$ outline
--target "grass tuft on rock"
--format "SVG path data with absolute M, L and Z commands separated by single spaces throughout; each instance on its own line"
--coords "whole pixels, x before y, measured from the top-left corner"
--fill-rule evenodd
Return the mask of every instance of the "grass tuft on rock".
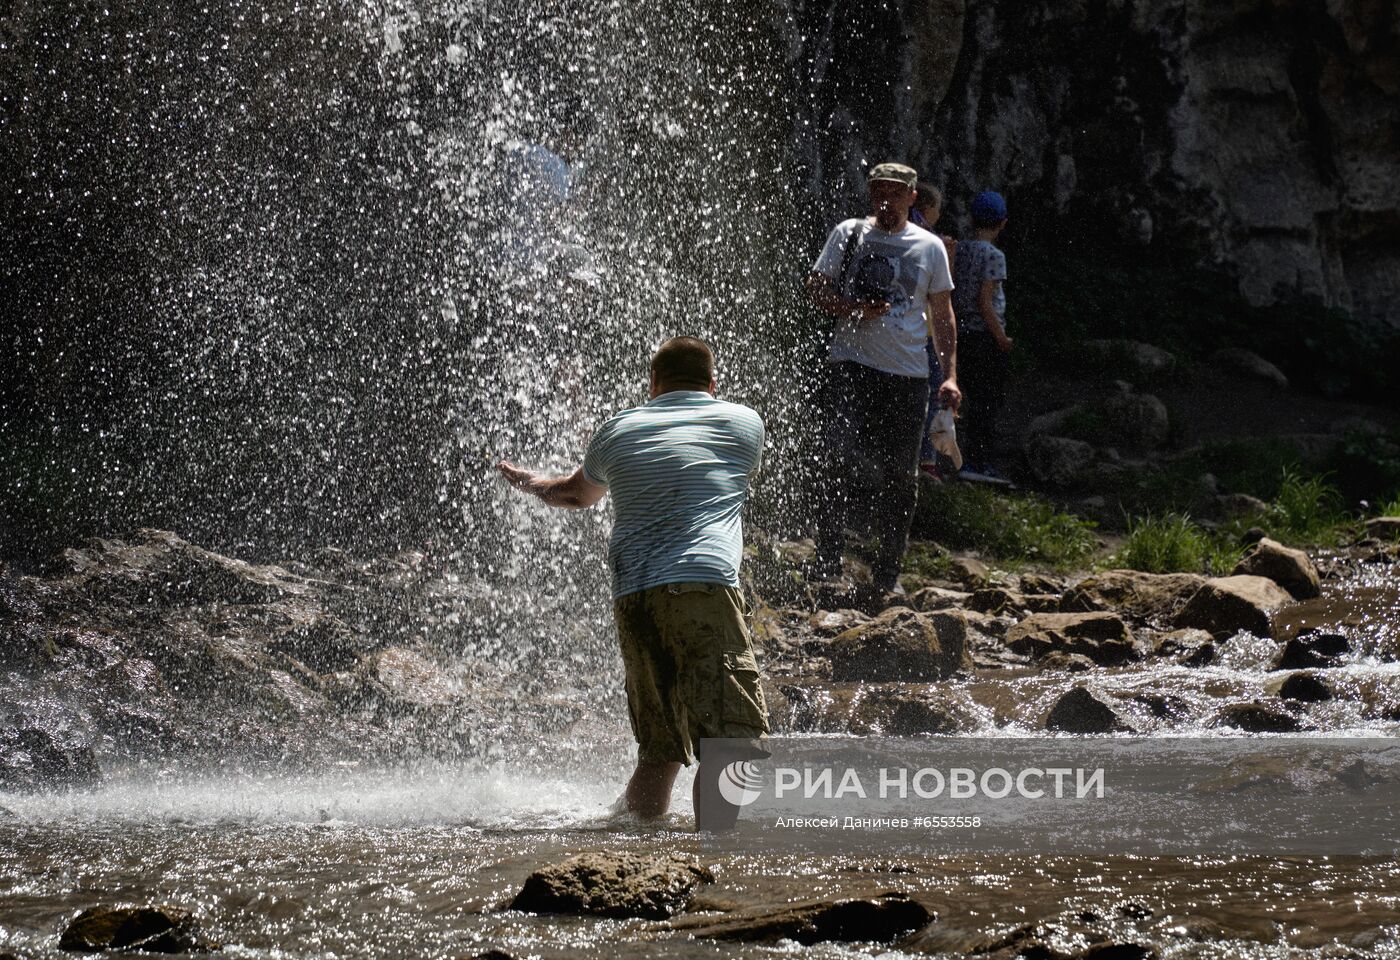
M 1187 572 L 1220 575 L 1230 572 L 1244 551 L 1227 539 L 1206 530 L 1181 513 L 1169 513 L 1158 517 L 1148 516 L 1130 520 L 1127 540 L 1112 558 L 1113 565 L 1153 573 Z
M 948 484 L 922 488 L 914 526 L 915 535 L 958 550 L 976 549 L 1006 565 L 1036 563 L 1059 569 L 1079 568 L 1090 560 L 1098 546 L 1092 522 L 1057 509 L 1051 502 L 1033 495 L 998 492 L 989 486 L 973 484 Z
M 1304 476 L 1293 470 L 1285 468 L 1278 492 L 1270 506 L 1264 526 L 1281 539 L 1311 543 L 1324 539 L 1346 520 L 1342 507 L 1342 498 L 1338 490 L 1322 476 Z

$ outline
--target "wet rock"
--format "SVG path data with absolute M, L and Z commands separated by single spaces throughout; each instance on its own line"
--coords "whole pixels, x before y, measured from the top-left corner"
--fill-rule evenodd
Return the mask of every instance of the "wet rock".
M 1010 628 L 1016 621 L 1016 614 L 1003 615 L 989 614 L 971 610 L 961 611 L 967 622 L 969 629 L 989 638 L 1005 638 Z
M 966 602 L 967 608 L 973 611 L 994 614 L 1000 614 L 1010 612 L 1050 612 L 1058 609 L 1059 597 L 1052 594 L 1025 594 L 1015 591 L 994 587 L 990 587 L 973 592 Z
M 1279 696 L 1284 699 L 1302 702 L 1323 702 L 1333 699 L 1333 692 L 1324 680 L 1312 674 L 1300 672 L 1290 675 L 1279 688 Z
M 923 612 L 952 608 L 964 605 L 970 597 L 969 593 L 936 586 L 930 586 L 919 590 L 910 597 L 908 604 L 911 608 Z
M 1066 588 L 1066 581 L 1060 577 L 1037 573 L 1021 574 L 1020 581 L 1021 592 L 1025 594 L 1042 595 L 1057 595 L 1063 593 Z
M 1287 547 L 1267 537 L 1260 540 L 1241 560 L 1232 572 L 1233 576 L 1242 574 L 1269 578 L 1289 592 L 1294 599 L 1301 600 L 1319 596 L 1321 592 L 1320 578 L 1317 569 L 1304 551 Z
M 270 651 L 284 653 L 318 673 L 330 673 L 349 669 L 357 663 L 362 653 L 369 649 L 369 642 L 357 636 L 345 623 L 334 617 L 318 617 L 308 623 L 300 624 L 275 638 L 269 646 Z
M 1286 375 L 1273 364 L 1253 352 L 1238 348 L 1227 348 L 1216 351 L 1210 358 L 1213 365 L 1221 369 L 1272 385 L 1280 389 L 1287 389 L 1289 385 Z
M 924 681 L 946 678 L 958 670 L 971 667 L 967 645 L 967 620 L 961 613 L 950 611 L 919 613 L 904 607 L 893 607 L 870 622 L 848 630 L 831 641 L 828 647 L 833 679 L 840 681 Z
M 1206 631 L 1195 629 L 1184 629 L 1170 632 L 1160 637 L 1154 648 L 1154 655 L 1167 658 L 1175 658 L 1182 666 L 1203 666 L 1215 661 L 1218 651 L 1211 635 Z
M 1259 701 L 1231 704 L 1221 709 L 1212 719 L 1209 725 L 1213 727 L 1230 727 L 1253 733 L 1282 732 L 1296 732 L 1304 729 L 1304 723 L 1296 717 L 1272 705 Z
M 1015 653 L 1039 659 L 1055 649 L 1069 654 L 1081 654 L 1102 665 L 1120 664 L 1136 656 L 1133 634 L 1118 615 L 1106 612 L 1089 613 L 1043 613 L 1033 614 L 1009 629 L 1006 638 L 1007 647 Z
M 89 746 L 66 742 L 62 736 L 33 724 L 13 722 L 0 725 L 0 789 L 19 791 L 59 790 L 92 787 L 103 781 L 93 750 Z
M 1083 672 L 1092 670 L 1096 665 L 1093 660 L 1083 654 L 1075 653 L 1068 653 L 1063 650 L 1052 650 L 1039 659 L 1038 664 L 1043 670 L 1062 670 L 1068 672 Z
M 807 946 L 821 942 L 890 942 L 929 924 L 935 918 L 926 907 L 901 892 L 889 892 L 869 898 L 803 901 L 776 907 L 759 907 L 737 910 L 720 917 L 693 916 L 672 921 L 671 928 L 701 939 L 771 943 L 788 939 Z
M 990 579 L 990 570 L 983 562 L 973 557 L 960 556 L 951 558 L 948 567 L 948 575 L 950 579 L 971 589 L 976 589 L 986 585 Z
M 80 913 L 66 927 L 59 941 L 59 949 L 74 952 L 97 952 L 110 950 L 139 951 L 168 954 L 219 949 L 219 945 L 205 937 L 197 920 L 190 911 L 169 905 L 146 906 L 104 906 L 92 907 Z
M 952 734 L 966 732 L 970 729 L 968 718 L 949 704 L 935 698 L 935 692 L 928 690 L 920 691 L 903 688 L 875 688 L 867 688 L 854 705 L 846 731 L 858 735 L 884 734 L 890 736 L 911 736 L 925 734 Z
M 1206 582 L 1205 577 L 1187 573 L 1155 574 L 1132 570 L 1109 570 L 1088 577 L 1067 590 L 1061 598 L 1060 609 L 1067 612 L 1112 610 L 1140 621 L 1169 621 Z
M 1130 942 L 1110 942 L 1093 945 L 1076 955 L 1076 960 L 1151 960 L 1159 955 L 1152 946 Z
M 714 881 L 711 871 L 692 860 L 679 854 L 597 853 L 582 854 L 532 873 L 510 904 L 510 909 L 543 914 L 581 914 L 617 918 L 666 919 L 683 910 L 699 886 Z
M 1133 727 L 1121 714 L 1116 705 L 1107 697 L 1085 686 L 1078 686 L 1068 691 L 1059 698 L 1046 716 L 1044 724 L 1046 729 L 1072 733 L 1095 734 L 1132 731 Z
M 384 702 L 408 709 L 429 709 L 451 706 L 462 693 L 441 665 L 420 651 L 411 648 L 394 646 L 375 652 L 363 665 L 362 671 L 374 692 Z
M 866 613 L 847 608 L 835 611 L 819 610 L 811 615 L 808 622 L 814 633 L 819 636 L 832 637 L 865 623 L 871 619 Z
M 1027 441 L 1024 451 L 1026 459 L 1032 474 L 1039 482 L 1056 489 L 1069 489 L 1079 484 L 1087 474 L 1094 461 L 1094 448 L 1086 442 L 1058 436 L 1036 435 Z
M 307 583 L 278 566 L 252 564 L 209 551 L 187 542 L 169 531 L 141 529 L 121 539 L 93 538 L 84 549 L 67 548 L 52 565 L 63 572 L 72 585 L 81 585 L 87 597 L 104 601 L 140 605 L 176 606 L 217 603 L 246 604 L 268 603 L 288 595 L 307 593 Z
M 1155 718 L 1175 722 L 1179 721 L 1187 717 L 1191 711 L 1190 703 L 1184 698 L 1170 694 L 1152 693 L 1141 693 L 1133 695 L 1132 700 L 1146 708 Z
M 1351 643 L 1344 634 L 1304 631 L 1287 641 L 1272 667 L 1276 670 L 1324 667 L 1333 667 L 1339 665 L 1351 650 Z
M 1218 640 L 1225 639 L 1240 631 L 1246 631 L 1260 637 L 1270 637 L 1273 616 L 1278 610 L 1292 602 L 1291 596 L 1271 580 L 1258 576 L 1236 575 L 1228 577 L 1210 579 L 1193 595 L 1174 620 L 1175 626 L 1200 628 L 1208 631 Z
M 976 590 L 971 594 L 966 603 L 967 609 L 978 612 L 997 614 L 1003 612 L 1009 607 L 1018 607 L 1019 595 L 1005 589 L 992 587 Z
M 1365 526 L 1367 536 L 1382 540 L 1400 540 L 1400 517 L 1390 516 L 1369 519 Z

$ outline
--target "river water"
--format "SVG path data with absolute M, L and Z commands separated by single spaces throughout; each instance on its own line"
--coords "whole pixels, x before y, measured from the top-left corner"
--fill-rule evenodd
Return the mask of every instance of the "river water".
M 114 785 L 81 797 L 6 799 L 12 813 L 0 828 L 0 947 L 22 956 L 57 956 L 54 932 L 76 911 L 98 901 L 174 902 L 196 909 L 231 957 L 448 957 L 501 948 L 514 956 L 905 956 L 900 950 L 862 945 L 717 945 L 669 933 L 664 923 L 532 916 L 503 909 L 531 869 L 576 851 L 695 850 L 683 800 L 671 824 L 647 829 L 612 821 L 604 812 L 622 764 L 611 764 L 604 777 L 513 780 L 490 772 L 444 771 L 391 781 L 359 773 L 300 782 L 216 778 L 195 783 Z M 917 955 L 961 956 L 980 937 L 1045 920 L 1065 950 L 1087 947 L 1089 930 L 1119 942 L 1152 944 L 1166 957 L 1394 956 L 1400 928 L 1400 866 L 1394 859 L 1292 858 L 970 857 L 891 861 L 836 857 L 817 859 L 772 855 L 711 858 L 717 878 L 692 909 L 712 909 L 901 890 L 921 900 L 939 916 Z
M 965 956 L 988 937 L 1040 923 L 1042 938 L 1070 956 L 1096 942 L 1147 945 L 1164 957 L 1400 957 L 1400 862 L 1393 858 L 1198 856 L 1194 857 L 1000 856 L 900 857 L 716 853 L 702 849 L 690 831 L 689 778 L 682 776 L 669 821 L 645 827 L 607 812 L 629 770 L 631 748 L 625 727 L 606 700 L 588 724 L 590 743 L 564 733 L 502 746 L 493 764 L 406 764 L 394 769 L 368 769 L 352 760 L 311 773 L 145 766 L 108 770 L 105 785 L 85 793 L 0 795 L 0 949 L 22 957 L 58 956 L 56 935 L 75 912 L 99 902 L 170 902 L 196 910 L 230 957 L 466 957 L 494 947 L 516 956 Z M 504 909 L 531 870 L 574 853 L 592 851 L 694 851 L 717 875 L 690 907 L 699 912 L 905 890 L 938 916 L 918 940 L 899 949 L 876 945 L 718 945 L 672 931 L 662 922 L 532 916 Z M 1290 629 L 1309 624 L 1344 630 L 1354 641 L 1345 663 L 1316 671 L 1339 693 L 1334 701 L 1306 705 L 1307 736 L 1396 736 L 1397 673 L 1392 657 L 1400 593 L 1387 567 L 1358 567 L 1352 576 L 1328 582 L 1323 598 L 1286 610 L 1279 621 Z M 1264 694 L 1281 674 L 1266 669 L 1277 644 L 1240 637 L 1225 645 L 1222 663 L 1193 669 L 1156 662 L 1090 672 L 1100 689 L 1180 698 L 1185 712 L 1168 712 L 1148 734 L 1230 736 L 1203 721 L 1211 706 Z M 969 677 L 944 684 L 943 695 L 972 704 L 983 725 L 962 735 L 1026 736 L 1054 697 L 1086 675 L 979 667 Z

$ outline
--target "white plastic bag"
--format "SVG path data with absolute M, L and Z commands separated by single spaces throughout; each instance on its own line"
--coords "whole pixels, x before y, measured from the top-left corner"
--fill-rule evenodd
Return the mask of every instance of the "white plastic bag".
M 939 410 L 930 424 L 929 437 L 934 449 L 946 456 L 952 461 L 955 470 L 961 470 L 963 458 L 958 446 L 953 411 L 946 407 Z

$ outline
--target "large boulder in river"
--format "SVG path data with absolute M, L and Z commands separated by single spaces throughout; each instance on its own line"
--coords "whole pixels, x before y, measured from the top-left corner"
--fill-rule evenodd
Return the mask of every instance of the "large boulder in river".
M 1319 596 L 1321 592 L 1320 578 L 1317 569 L 1304 551 L 1287 547 L 1265 536 L 1240 561 L 1232 572 L 1235 576 L 1242 574 L 1269 578 L 1289 592 L 1295 599 L 1302 600 Z
M 1104 571 L 1084 579 L 1063 594 L 1059 608 L 1066 612 L 1111 610 L 1140 621 L 1168 621 L 1205 584 L 1206 578 L 1197 574 L 1183 573 L 1157 574 L 1125 569 Z
M 1045 729 L 1063 732 L 1085 734 L 1096 734 L 1133 731 L 1133 727 L 1120 713 L 1117 707 L 1108 698 L 1085 686 L 1077 686 L 1068 691 L 1059 698 L 1046 716 Z
M 1209 632 L 1217 639 L 1225 639 L 1242 630 L 1261 637 L 1271 636 L 1273 615 L 1281 608 L 1292 602 L 1292 597 L 1272 580 L 1259 576 L 1236 575 L 1228 577 L 1210 579 L 1195 593 L 1175 619 L 1175 626 L 1200 628 Z
M 833 679 L 839 681 L 927 681 L 943 679 L 972 665 L 966 641 L 967 620 L 959 611 L 919 613 L 904 607 L 892 607 L 871 621 L 848 630 L 832 640 L 828 647 Z
M 1285 733 L 1302 731 L 1307 726 L 1302 720 L 1285 710 L 1266 701 L 1254 700 L 1226 705 L 1220 709 L 1208 724 L 1213 727 L 1229 727 L 1252 733 Z
M 1043 613 L 1033 614 L 1011 627 L 1006 636 L 1006 645 L 1015 653 L 1039 659 L 1054 651 L 1070 654 L 1081 654 L 1100 664 L 1109 665 L 1122 663 L 1133 658 L 1136 652 L 1132 633 L 1120 617 L 1108 612 L 1087 613 Z
M 868 898 L 800 901 L 775 907 L 765 906 L 736 910 L 718 917 L 698 915 L 671 922 L 671 927 L 696 938 L 771 943 L 787 940 L 806 945 L 829 941 L 842 942 L 889 942 L 927 925 L 934 917 L 926 907 L 901 892 L 889 892 Z
M 59 949 L 72 952 L 133 951 L 170 954 L 197 951 L 203 952 L 218 949 L 219 945 L 205 936 L 197 920 L 190 911 L 174 906 L 104 906 L 92 907 L 80 913 L 67 926 L 59 941 Z
M 1323 667 L 1334 667 L 1340 665 L 1351 651 L 1351 642 L 1345 634 L 1305 630 L 1287 641 L 1271 668 L 1277 670 Z
M 683 910 L 699 886 L 714 880 L 710 870 L 680 854 L 596 853 L 580 854 L 558 864 L 540 869 L 531 874 L 510 905 L 510 909 L 544 914 L 582 914 L 615 918 L 666 919 Z

